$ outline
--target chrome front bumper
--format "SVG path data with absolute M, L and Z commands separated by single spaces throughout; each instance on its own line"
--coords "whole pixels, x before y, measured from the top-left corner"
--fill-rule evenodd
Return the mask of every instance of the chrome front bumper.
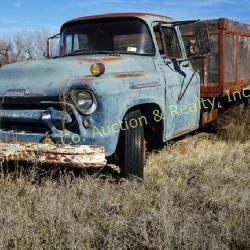
M 106 166 L 107 162 L 105 156 L 105 149 L 100 146 L 78 145 L 59 145 L 53 144 L 19 143 L 4 143 L 0 142 L 0 164 L 2 164 L 9 161 L 26 162 L 41 164 L 46 164 L 56 166 L 70 166 L 79 168 L 94 167 L 101 167 Z

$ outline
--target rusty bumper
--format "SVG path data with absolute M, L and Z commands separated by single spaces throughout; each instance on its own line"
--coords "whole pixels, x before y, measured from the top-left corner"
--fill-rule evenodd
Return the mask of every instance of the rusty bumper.
M 11 161 L 28 162 L 42 164 L 47 164 L 55 166 L 69 166 L 81 168 L 92 167 L 101 167 L 107 164 L 105 157 L 105 151 L 103 147 L 99 146 L 77 145 L 68 145 L 36 144 L 28 143 L 30 144 L 18 143 L 0 143 L 0 163 Z

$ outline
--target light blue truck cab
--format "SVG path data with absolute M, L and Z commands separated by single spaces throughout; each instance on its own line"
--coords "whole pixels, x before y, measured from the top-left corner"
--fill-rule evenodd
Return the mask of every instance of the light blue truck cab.
M 183 22 L 176 22 L 171 18 L 152 14 L 136 13 L 123 13 L 79 18 L 68 22 L 63 25 L 59 35 L 49 39 L 48 44 L 49 60 L 26 62 L 7 65 L 0 68 L 1 122 L 0 138 L 1 142 L 1 154 L 4 160 L 10 157 L 10 152 L 21 160 L 43 162 L 55 164 L 74 165 L 81 167 L 104 166 L 108 160 L 116 161 L 125 177 L 132 176 L 143 177 L 143 169 L 145 157 L 145 148 L 171 139 L 195 130 L 199 127 L 200 115 L 200 78 L 198 73 L 194 71 L 190 62 L 178 27 Z M 209 52 L 209 47 L 206 38 L 206 27 L 199 21 L 196 26 L 197 38 L 196 43 L 191 43 L 189 51 L 192 57 L 200 56 Z M 53 45 L 54 38 L 60 42 L 58 47 Z

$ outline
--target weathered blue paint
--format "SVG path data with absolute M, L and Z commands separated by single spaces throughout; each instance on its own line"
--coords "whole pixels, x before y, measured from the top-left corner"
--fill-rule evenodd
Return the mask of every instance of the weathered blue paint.
M 51 131 L 51 137 L 59 144 L 63 142 L 70 144 L 97 145 L 105 146 L 107 157 L 115 153 L 119 135 L 118 131 L 109 131 L 112 126 L 122 121 L 128 110 L 136 106 L 146 104 L 156 104 L 164 115 L 163 130 L 163 142 L 189 131 L 197 129 L 199 125 L 200 110 L 174 117 L 169 108 L 172 104 L 180 107 L 191 103 L 199 99 L 200 95 L 199 75 L 193 71 L 191 64 L 185 65 L 179 65 L 172 61 L 165 59 L 159 54 L 156 40 L 153 29 L 155 24 L 171 22 L 171 19 L 157 15 L 134 15 L 145 21 L 150 29 L 157 52 L 153 57 L 136 55 L 101 55 L 75 56 L 48 60 L 7 65 L 0 69 L 0 92 L 2 97 L 10 90 L 25 89 L 30 96 L 53 97 L 60 95 L 67 89 L 89 89 L 95 93 L 98 103 L 96 112 L 87 116 L 81 115 L 72 104 L 68 104 L 75 114 L 80 133 L 78 135 L 68 131 L 59 131 L 52 123 L 48 124 Z M 5 141 L 34 142 L 41 142 L 44 138 L 44 134 L 34 133 L 0 130 L 0 140 Z M 49 110 L 15 110 L 0 111 L 1 118 L 7 119 L 34 120 L 41 121 L 41 114 Z M 90 76 L 90 65 L 99 62 L 105 65 L 105 74 L 99 77 Z M 88 117 L 94 122 L 91 128 L 84 128 L 83 121 Z M 190 79 L 192 80 L 182 99 L 178 101 L 178 97 L 187 85 Z M 186 57 L 184 46 L 178 29 L 177 29 L 184 59 Z M 101 137 L 94 133 L 96 128 L 105 130 Z M 55 116 L 54 121 L 62 114 L 50 109 Z M 71 116 L 65 111 L 66 117 Z M 67 123 L 70 119 L 65 117 Z
M 56 123 L 64 121 L 65 124 L 68 124 L 72 122 L 72 119 L 70 115 L 62 111 L 58 111 L 53 108 L 49 108 L 46 110 L 0 110 L 0 117 L 2 117 L 6 120 L 10 120 L 11 121 L 15 120 L 17 122 L 24 119 L 28 122 L 31 123 L 36 123 L 40 122 L 41 123 L 46 123 L 49 119 L 52 123 Z

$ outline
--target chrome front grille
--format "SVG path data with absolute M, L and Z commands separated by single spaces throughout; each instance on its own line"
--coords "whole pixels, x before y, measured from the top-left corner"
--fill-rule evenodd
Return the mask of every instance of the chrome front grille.
M 56 129 L 61 130 L 66 129 L 71 132 L 76 133 L 79 131 L 74 114 L 68 107 L 67 105 L 63 105 L 60 101 L 58 97 L 35 97 L 29 98 L 18 97 L 16 98 L 2 98 L 0 104 L 0 129 L 6 131 L 10 131 L 32 133 L 50 133 L 51 128 L 52 124 Z M 53 110 L 58 113 L 59 112 L 71 117 L 70 121 L 66 124 L 62 122 L 58 121 L 57 122 L 53 121 L 51 123 L 47 123 L 41 120 L 39 120 L 39 116 L 35 113 L 41 110 L 45 112 L 49 110 Z M 32 109 L 34 112 L 34 119 L 28 119 L 27 116 L 23 117 L 28 112 L 32 114 Z M 11 115 L 7 115 L 8 111 L 13 113 Z M 30 114 L 28 117 L 30 118 Z

